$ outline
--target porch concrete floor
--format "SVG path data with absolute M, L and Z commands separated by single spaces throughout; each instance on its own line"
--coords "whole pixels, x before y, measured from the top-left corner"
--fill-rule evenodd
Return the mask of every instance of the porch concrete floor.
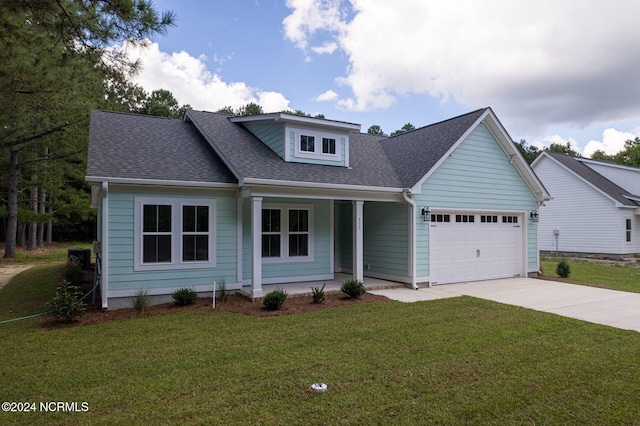
M 343 282 L 352 278 L 352 274 L 340 273 L 336 273 L 333 280 L 312 281 L 285 283 L 262 285 L 262 294 L 265 295 L 271 291 L 278 289 L 282 289 L 286 291 L 290 297 L 298 297 L 311 296 L 313 287 L 321 288 L 325 284 L 324 293 L 341 292 L 341 287 Z M 388 289 L 395 288 L 404 288 L 405 284 L 402 283 L 367 277 L 364 277 L 363 283 L 367 291 Z M 239 293 L 247 297 L 251 298 L 251 285 L 244 286 Z

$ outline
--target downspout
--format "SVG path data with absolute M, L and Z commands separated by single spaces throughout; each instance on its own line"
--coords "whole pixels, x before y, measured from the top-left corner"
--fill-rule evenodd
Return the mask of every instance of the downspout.
M 410 206 L 410 219 L 409 223 L 410 242 L 410 254 L 409 259 L 410 263 L 411 285 L 412 289 L 418 290 L 418 287 L 416 281 L 416 249 L 417 245 L 416 226 L 416 205 L 415 200 L 411 197 L 409 188 L 403 190 L 403 196 L 405 200 Z
M 102 216 L 101 243 L 101 274 L 102 274 L 100 282 L 101 291 L 102 309 L 104 310 L 108 309 L 108 299 L 107 295 L 108 285 L 108 237 L 108 196 L 109 186 L 107 181 L 102 182 L 101 194 L 101 200 L 100 204 L 102 208 L 100 212 Z

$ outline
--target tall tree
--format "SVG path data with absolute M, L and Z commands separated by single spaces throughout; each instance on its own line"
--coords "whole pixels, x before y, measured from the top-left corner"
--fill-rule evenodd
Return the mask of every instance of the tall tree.
M 190 105 L 179 106 L 178 102 L 170 91 L 164 89 L 160 89 L 152 92 L 150 96 L 148 96 L 142 107 L 138 112 L 149 115 L 176 118 L 182 118 L 186 110 L 191 108 Z
M 541 150 L 534 146 L 527 143 L 526 139 L 522 139 L 518 142 L 513 141 L 515 145 L 529 165 L 543 152 Z
M 415 130 L 415 126 L 410 123 L 406 123 L 402 128 L 392 132 L 390 136 L 394 136 L 413 130 Z
M 382 136 L 386 136 L 382 129 L 379 125 L 373 125 L 368 128 L 367 133 L 370 134 L 378 135 Z
M 569 142 L 568 142 L 564 145 L 557 143 L 552 143 L 547 150 L 551 152 L 563 154 L 568 155 L 574 157 L 580 157 L 581 155 L 576 151 L 572 149 Z
M 638 136 L 633 140 L 629 140 L 625 141 L 625 146 L 623 150 L 618 153 L 613 157 L 613 161 L 619 164 L 636 167 L 640 167 L 640 138 Z
M 159 13 L 148 0 L 57 0 L 53 1 L 23 0 L 19 1 L 4 1 L 0 3 L 0 109 L 0 156 L 7 164 L 7 221 L 5 257 L 15 257 L 18 214 L 18 194 L 21 162 L 34 160 L 23 155 L 28 145 L 41 144 L 34 152 L 39 152 L 53 140 L 51 136 L 64 130 L 70 133 L 87 131 L 89 109 L 104 99 L 103 83 L 107 76 L 135 71 L 138 65 L 106 48 L 112 43 L 126 39 L 133 43 L 144 44 L 145 38 L 164 31 L 173 24 L 174 17 L 171 12 Z M 59 148 L 51 146 L 53 153 Z

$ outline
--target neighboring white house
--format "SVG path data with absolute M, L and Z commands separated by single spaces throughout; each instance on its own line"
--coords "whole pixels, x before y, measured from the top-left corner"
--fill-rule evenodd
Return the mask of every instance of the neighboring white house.
M 360 133 L 358 124 L 278 113 L 244 117 L 190 110 L 182 120 L 100 111 L 91 112 L 87 178 L 94 188 L 102 264 L 101 297 L 104 308 L 116 307 L 141 289 L 162 297 L 181 287 L 191 287 L 200 292 L 212 291 L 214 282 L 224 280 L 229 290 L 240 290 L 261 298 L 264 284 L 332 280 L 335 273 L 349 273 L 358 280 L 368 277 L 397 281 L 415 288 L 421 283 L 438 284 L 534 274 L 539 271 L 536 213 L 538 206 L 550 197 L 489 107 L 392 137 Z
M 532 167 L 553 198 L 540 208 L 538 231 L 539 248 L 543 252 L 579 253 L 588 254 L 627 255 L 640 253 L 640 194 L 640 169 L 608 162 L 570 156 L 546 151 L 533 162 Z

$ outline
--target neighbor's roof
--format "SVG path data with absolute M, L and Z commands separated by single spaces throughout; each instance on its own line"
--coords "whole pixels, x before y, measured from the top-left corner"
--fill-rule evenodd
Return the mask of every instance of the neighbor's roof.
M 199 182 L 236 183 L 237 180 L 211 148 L 199 132 L 190 124 L 179 120 L 133 114 L 93 110 L 91 115 L 87 173 L 87 177 L 172 181 Z
M 638 198 L 638 196 L 630 193 L 613 182 L 600 174 L 588 166 L 578 159 L 568 155 L 546 151 L 544 153 L 601 191 L 622 205 L 636 207 L 640 204 L 627 197 Z

